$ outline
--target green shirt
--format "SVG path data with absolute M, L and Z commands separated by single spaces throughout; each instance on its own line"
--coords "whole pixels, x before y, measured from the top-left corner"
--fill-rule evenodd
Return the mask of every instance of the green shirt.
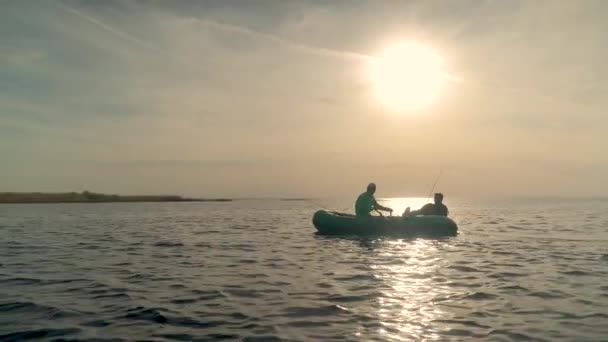
M 355 206 L 355 211 L 357 216 L 369 216 L 371 211 L 375 209 L 376 205 L 376 201 L 373 195 L 367 192 L 363 192 L 365 193 L 360 194 L 356 201 Z

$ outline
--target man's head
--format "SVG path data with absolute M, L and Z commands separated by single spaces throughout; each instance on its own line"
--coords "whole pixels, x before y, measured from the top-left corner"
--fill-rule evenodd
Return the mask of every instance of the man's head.
M 376 186 L 375 183 L 369 183 L 367 187 L 367 192 L 371 194 L 374 194 L 376 190 Z
M 443 200 L 443 194 L 441 193 L 435 193 L 434 196 L 434 200 L 435 204 L 441 204 Z

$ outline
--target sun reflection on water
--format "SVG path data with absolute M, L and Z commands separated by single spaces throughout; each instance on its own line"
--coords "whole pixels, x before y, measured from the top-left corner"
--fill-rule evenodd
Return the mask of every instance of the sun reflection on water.
M 383 327 L 377 332 L 391 340 L 431 339 L 439 338 L 437 331 L 432 328 L 433 322 L 445 316 L 445 312 L 434 303 L 436 299 L 446 294 L 446 290 L 437 284 L 438 270 L 443 262 L 437 247 L 438 241 L 419 239 L 415 240 L 403 240 L 383 241 L 383 247 L 378 258 L 379 262 L 371 266 L 375 275 L 386 285 L 381 291 L 378 299 L 376 315 Z

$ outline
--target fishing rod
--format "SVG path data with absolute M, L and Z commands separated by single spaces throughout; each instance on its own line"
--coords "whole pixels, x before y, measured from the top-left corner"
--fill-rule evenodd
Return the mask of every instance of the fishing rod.
M 434 182 L 432 187 L 431 191 L 430 191 L 428 196 L 429 200 L 431 199 L 436 186 L 442 174 L 442 169 L 440 169 L 439 173 Z

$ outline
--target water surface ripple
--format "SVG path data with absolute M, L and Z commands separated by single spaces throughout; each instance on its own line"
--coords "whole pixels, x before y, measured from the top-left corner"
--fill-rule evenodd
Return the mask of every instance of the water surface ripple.
M 316 236 L 310 220 L 318 204 L 304 201 L 243 201 L 228 203 L 171 203 L 0 205 L 0 341 L 35 340 L 157 341 L 226 340 L 270 341 L 275 340 L 466 340 L 472 337 L 483 340 L 507 341 L 604 340 L 608 334 L 608 201 L 569 201 L 479 204 L 462 202 L 448 203 L 461 231 L 457 237 L 442 239 L 365 239 Z M 347 202 L 324 203 L 334 208 L 349 207 Z

